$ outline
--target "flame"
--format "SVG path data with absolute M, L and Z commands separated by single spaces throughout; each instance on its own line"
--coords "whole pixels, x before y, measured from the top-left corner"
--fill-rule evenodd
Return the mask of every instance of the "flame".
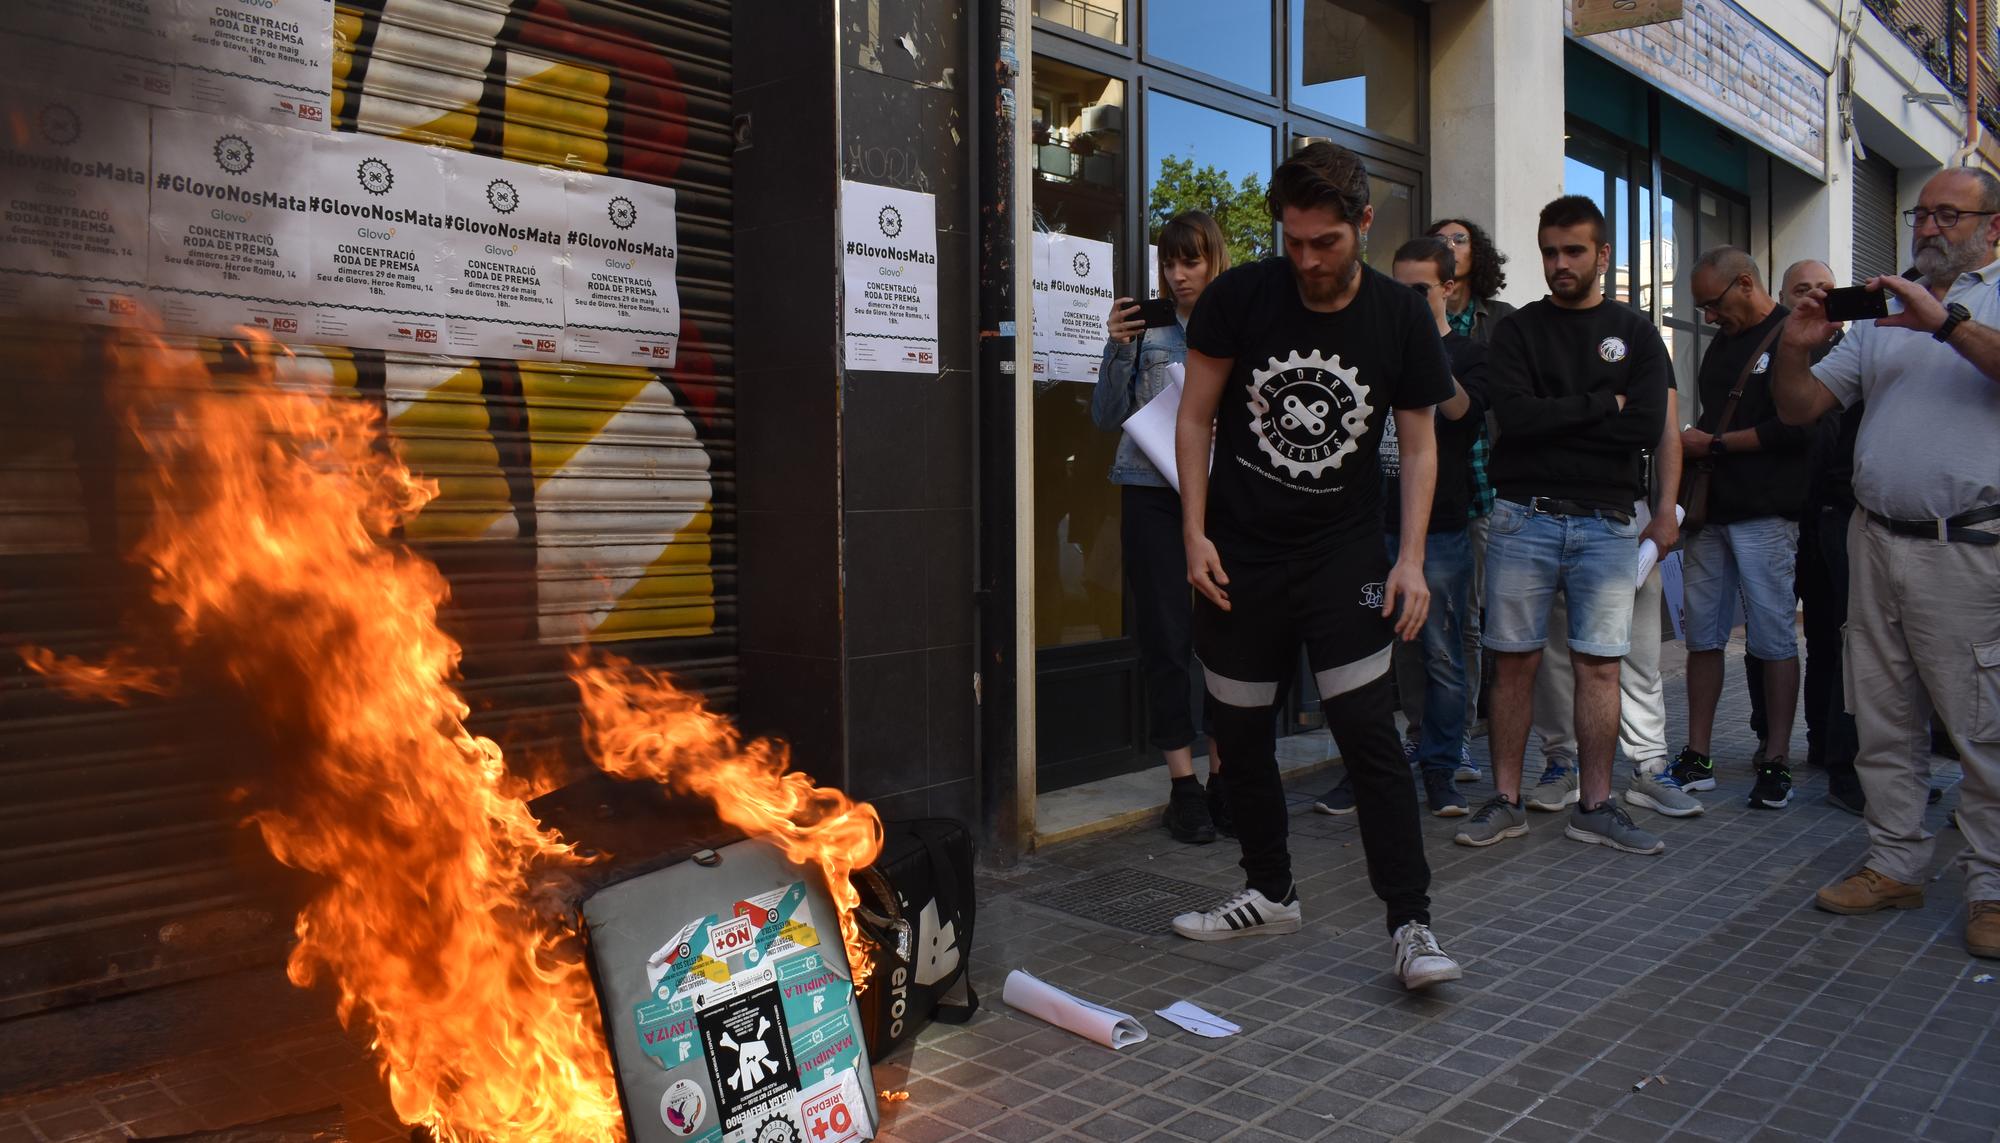
M 437 624 L 448 585 L 434 566 L 387 538 L 436 493 L 383 444 L 376 408 L 286 385 L 283 350 L 261 340 L 238 345 L 223 369 L 210 369 L 195 351 L 137 337 L 112 348 L 113 397 L 143 450 L 153 517 L 132 556 L 151 570 L 154 598 L 172 621 L 170 646 L 116 653 L 95 665 L 24 647 L 26 661 L 76 696 L 117 699 L 132 691 L 166 691 L 180 663 L 211 663 L 235 687 L 282 761 L 252 818 L 277 859 L 320 876 L 322 887 L 298 916 L 288 974 L 297 986 L 332 983 L 342 1024 L 367 1030 L 398 1116 L 440 1139 L 599 1143 L 625 1134 L 592 984 L 566 917 L 565 875 L 584 863 L 570 842 L 536 822 L 526 803 L 531 784 L 510 775 L 497 744 L 466 730 L 467 705 L 451 686 L 462 652 Z M 853 929 L 847 871 L 880 848 L 875 812 L 786 770 L 783 748 L 761 741 L 743 747 L 727 723 L 659 676 L 622 664 L 579 664 L 575 674 L 591 709 L 591 737 L 614 772 L 654 778 L 715 799 L 725 819 L 750 832 L 770 832 L 792 856 L 817 860 L 839 898 L 844 937 Z
M 882 824 L 874 808 L 835 789 L 817 787 L 806 774 L 792 770 L 786 745 L 762 738 L 743 745 L 739 732 L 723 717 L 660 674 L 607 655 L 599 665 L 578 662 L 573 674 L 582 692 L 586 743 L 599 767 L 618 777 L 653 780 L 712 800 L 724 822 L 777 844 L 793 862 L 819 866 L 838 911 L 843 941 L 857 990 L 867 982 L 870 942 L 860 933 L 853 911 L 860 899 L 850 880 L 852 872 L 873 862 L 882 847 Z

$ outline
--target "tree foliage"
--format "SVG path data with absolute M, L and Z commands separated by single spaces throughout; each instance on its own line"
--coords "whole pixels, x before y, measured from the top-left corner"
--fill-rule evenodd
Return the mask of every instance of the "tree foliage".
M 1152 185 L 1148 213 L 1148 233 L 1154 235 L 1174 216 L 1189 210 L 1201 210 L 1214 217 L 1223 230 L 1233 266 L 1255 261 L 1273 254 L 1273 228 L 1267 208 L 1264 181 L 1256 174 L 1246 175 L 1240 184 L 1231 184 L 1228 174 L 1212 166 L 1196 167 L 1193 160 L 1167 156 L 1160 159 L 1160 169 Z

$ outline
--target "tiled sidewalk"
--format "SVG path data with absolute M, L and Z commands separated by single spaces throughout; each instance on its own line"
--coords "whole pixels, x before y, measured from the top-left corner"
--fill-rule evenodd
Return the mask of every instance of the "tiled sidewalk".
M 2000 979 L 2000 966 L 1963 952 L 1957 834 L 1941 827 L 1955 794 L 1933 810 L 1944 870 L 1921 910 L 1845 919 L 1811 909 L 1812 889 L 1848 871 L 1864 850 L 1859 821 L 1819 803 L 1824 779 L 1802 771 L 1800 796 L 1782 813 L 1747 810 L 1749 744 L 1739 675 L 1731 671 L 1718 740 L 1722 789 L 1704 796 L 1709 813 L 1683 822 L 1643 815 L 1670 843 L 1663 858 L 1626 856 L 1564 840 L 1559 815 L 1532 815 L 1530 837 L 1477 851 L 1449 843 L 1455 822 L 1428 818 L 1437 929 L 1468 975 L 1425 996 L 1395 986 L 1379 907 L 1367 890 L 1355 822 L 1312 814 L 1310 789 L 1294 789 L 1292 827 L 1308 927 L 1295 936 L 1205 945 L 1092 921 L 1034 902 L 1053 888 L 1122 869 L 1202 884 L 1220 898 L 1239 885 L 1233 843 L 1185 848 L 1151 827 L 1053 847 L 1003 874 L 983 877 L 974 967 L 986 1009 L 965 1027 L 931 1026 L 913 1048 L 877 1067 L 878 1087 L 908 1091 L 908 1100 L 886 1105 L 885 1139 L 908 1143 L 948 1140 L 1488 1140 L 1964 1140 L 2000 1139 Z M 247 1017 L 240 1031 L 225 1020 L 173 1059 L 0 1102 L 0 1143 L 101 1140 L 210 1127 L 341 1103 L 355 1140 L 402 1139 L 369 1064 L 308 996 L 283 997 L 281 979 L 224 983 Z M 1005 972 L 1018 966 L 1084 996 L 1143 1016 L 1153 1038 L 1116 1053 L 1008 1010 L 998 999 Z M 1150 1015 L 1183 997 L 1244 1025 L 1239 1037 L 1204 1041 Z M 1670 726 L 1685 725 L 1680 680 L 1669 680 Z M 0 1026 L 0 1048 L 22 1051 L 21 1027 Z M 270 1033 L 267 1012 L 283 1008 L 284 1032 Z M 1957 770 L 1940 762 L 1939 782 L 1954 783 Z

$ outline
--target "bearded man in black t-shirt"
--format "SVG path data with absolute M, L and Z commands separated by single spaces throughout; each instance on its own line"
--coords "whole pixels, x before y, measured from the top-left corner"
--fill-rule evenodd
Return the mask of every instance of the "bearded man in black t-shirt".
M 1362 241 L 1372 221 L 1367 172 L 1358 155 L 1327 142 L 1306 146 L 1274 173 L 1266 199 L 1283 231 L 1285 256 L 1232 269 L 1212 282 L 1190 317 L 1185 387 L 1176 431 L 1189 579 L 1197 591 L 1196 650 L 1205 672 L 1216 742 L 1232 768 L 1228 790 L 1243 852 L 1246 888 L 1214 909 L 1177 916 L 1174 931 L 1198 941 L 1298 931 L 1303 921 L 1288 853 L 1286 803 L 1275 760 L 1275 707 L 1303 642 L 1330 729 L 1353 780 L 1371 886 L 1386 905 L 1398 976 L 1408 989 L 1461 976 L 1429 928 L 1429 881 L 1414 787 L 1391 716 L 1391 643 L 1419 635 L 1428 609 L 1423 529 L 1406 529 L 1393 568 L 1384 551 L 1379 443 L 1392 413 L 1400 439 L 1402 518 L 1428 520 L 1437 473 L 1432 409 L 1456 391 L 1433 317 L 1417 294 L 1361 263 Z

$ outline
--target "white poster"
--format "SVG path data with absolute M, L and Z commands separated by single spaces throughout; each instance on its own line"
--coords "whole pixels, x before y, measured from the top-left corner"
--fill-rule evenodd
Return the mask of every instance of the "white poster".
M 572 174 L 565 198 L 567 224 L 564 247 L 563 360 L 670 368 L 675 363 L 680 323 L 676 281 L 677 247 L 674 192 L 668 188 L 603 175 Z
M 312 276 L 311 240 L 314 218 L 305 188 L 311 179 L 315 136 L 232 119 L 155 108 L 152 114 L 153 172 L 147 270 L 151 296 L 166 329 L 173 332 L 222 336 L 246 325 L 292 340 L 307 340 L 309 299 L 321 293 Z
M 0 165 L 7 190 L 0 208 L 0 310 L 65 320 L 119 324 L 136 319 L 141 312 L 146 272 L 149 148 L 147 109 L 132 103 L 74 93 L 56 96 L 0 87 Z
M 441 273 L 447 300 L 446 352 L 465 355 L 553 361 L 558 359 L 563 328 L 562 233 L 565 222 L 565 173 L 556 169 L 456 152 L 444 152 L 446 232 Z
M 932 195 L 844 180 L 842 194 L 845 361 L 847 368 L 934 375 L 938 372 L 937 273 L 935 210 Z
M 1048 380 L 1096 382 L 1106 334 L 1106 323 L 1114 296 L 1112 285 L 1113 251 L 1111 244 L 1060 234 L 1037 235 L 1033 306 L 1038 379 L 1042 375 L 1041 356 L 1046 354 Z
M 174 100 L 177 106 L 211 113 L 236 115 L 255 121 L 312 130 L 330 130 L 334 5 L 332 0 L 174 0 L 170 53 L 176 64 Z
M 430 148 L 371 135 L 341 133 L 296 136 L 309 142 L 313 162 L 306 176 L 312 191 L 313 322 L 311 340 L 350 346 L 437 353 L 443 346 L 445 299 L 441 273 L 444 243 L 444 194 L 438 153 Z
M 7 40 L 7 77 L 10 82 L 38 90 L 46 88 L 85 92 L 165 106 L 173 102 L 175 75 L 169 32 L 173 0 L 0 0 L 0 38 Z

